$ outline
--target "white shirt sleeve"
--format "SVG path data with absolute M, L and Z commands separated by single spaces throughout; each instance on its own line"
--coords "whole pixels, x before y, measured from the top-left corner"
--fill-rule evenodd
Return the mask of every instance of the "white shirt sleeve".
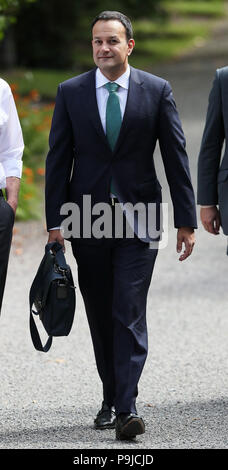
M 6 177 L 13 176 L 21 178 L 22 172 L 22 157 L 24 149 L 24 145 L 22 132 L 16 108 L 13 96 L 9 85 L 4 80 L 0 79 L 0 188 L 6 187 Z

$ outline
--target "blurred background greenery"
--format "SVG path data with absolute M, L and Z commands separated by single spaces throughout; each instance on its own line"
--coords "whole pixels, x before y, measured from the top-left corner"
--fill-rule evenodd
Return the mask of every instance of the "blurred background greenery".
M 222 0 L 190 0 L 186 1 L 172 0 L 148 0 L 144 2 L 137 0 L 96 0 L 0 0 L 0 76 L 11 85 L 19 114 L 25 142 L 24 165 L 17 216 L 21 221 L 41 216 L 41 201 L 43 201 L 44 163 L 48 147 L 48 138 L 57 87 L 60 82 L 89 69 L 93 66 L 90 25 L 94 16 L 101 11 L 115 9 L 129 16 L 132 21 L 136 45 L 130 61 L 131 65 L 151 72 L 155 63 L 174 60 L 191 47 L 200 47 L 210 35 L 217 20 L 227 16 L 227 2 Z

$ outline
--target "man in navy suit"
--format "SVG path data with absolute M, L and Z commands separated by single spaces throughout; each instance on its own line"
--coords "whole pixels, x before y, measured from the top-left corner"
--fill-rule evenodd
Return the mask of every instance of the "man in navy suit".
M 224 141 L 227 141 L 228 129 L 227 125 L 228 119 L 227 103 L 228 83 L 228 66 L 216 70 L 212 87 L 210 92 L 206 120 L 201 145 L 198 161 L 198 202 L 201 206 L 200 214 L 202 223 L 206 231 L 215 235 L 219 234 L 221 225 L 224 235 L 228 235 L 228 149 L 226 144 L 223 155 L 222 152 Z
M 102 12 L 92 23 L 92 44 L 95 69 L 66 81 L 59 85 L 50 136 L 50 147 L 46 164 L 46 204 L 47 226 L 50 242 L 56 240 L 64 245 L 64 239 L 59 229 L 64 217 L 61 213 L 61 208 L 65 203 L 72 202 L 82 211 L 81 224 L 81 235 L 71 239 L 73 252 L 77 262 L 79 285 L 84 301 L 92 338 L 97 367 L 103 386 L 103 399 L 102 406 L 95 419 L 95 428 L 100 429 L 115 428 L 117 439 L 130 439 L 145 432 L 144 420 L 137 414 L 136 399 L 138 392 L 138 383 L 147 355 L 146 301 L 157 252 L 156 246 L 150 247 L 150 241 L 156 239 L 156 228 L 159 223 L 154 222 L 154 236 L 146 231 L 142 236 L 137 222 L 133 226 L 133 237 L 116 237 L 113 229 L 111 237 L 90 236 L 84 228 L 88 213 L 83 213 L 84 196 L 90 196 L 92 207 L 100 203 L 106 203 L 112 212 L 112 223 L 116 224 L 116 205 L 128 203 L 133 205 L 143 202 L 147 215 L 149 204 L 156 204 L 157 209 L 161 202 L 161 187 L 156 176 L 153 158 L 155 146 L 158 139 L 170 189 L 174 211 L 174 223 L 177 230 L 177 252 L 181 252 L 183 243 L 185 249 L 178 259 L 184 260 L 191 254 L 195 241 L 193 229 L 197 227 L 194 195 L 190 177 L 188 158 L 185 149 L 185 141 L 169 82 L 129 66 L 128 59 L 134 48 L 132 27 L 129 18 L 118 12 Z M 126 211 L 125 224 L 131 223 Z M 92 221 L 96 216 L 92 213 Z

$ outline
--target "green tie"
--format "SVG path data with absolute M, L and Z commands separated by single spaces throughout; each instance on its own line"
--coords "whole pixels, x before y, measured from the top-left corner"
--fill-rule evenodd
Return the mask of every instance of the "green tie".
M 109 95 L 107 103 L 106 112 L 106 135 L 110 146 L 113 152 L 117 140 L 121 126 L 122 120 L 119 99 L 117 92 L 119 85 L 112 82 L 108 82 L 105 86 L 109 92 Z M 113 186 L 113 182 L 111 182 L 111 192 L 115 195 L 115 190 Z

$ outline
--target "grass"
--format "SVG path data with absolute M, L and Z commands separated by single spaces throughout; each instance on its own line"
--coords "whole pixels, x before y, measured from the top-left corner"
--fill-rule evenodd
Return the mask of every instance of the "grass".
M 29 94 L 31 90 L 37 90 L 44 101 L 45 100 L 54 100 L 56 95 L 58 84 L 74 75 L 74 72 L 72 71 L 43 69 L 17 69 L 13 70 L 7 71 L 2 71 L 0 74 L 1 78 L 5 79 L 9 84 L 17 83 L 18 87 L 18 91 L 20 95 L 25 95 Z
M 194 1 L 164 0 L 163 4 L 165 9 L 168 13 L 181 15 L 188 16 L 198 16 L 211 17 L 215 18 L 216 17 L 220 17 L 224 15 L 225 2 L 221 0 Z
M 148 20 L 135 22 L 134 27 L 136 43 L 134 52 L 130 59 L 133 66 L 146 68 L 150 65 L 175 58 L 188 48 L 199 44 L 203 41 L 208 38 L 211 30 L 212 22 L 196 22 L 188 20 L 184 20 L 179 23 L 159 22 L 155 23 Z

